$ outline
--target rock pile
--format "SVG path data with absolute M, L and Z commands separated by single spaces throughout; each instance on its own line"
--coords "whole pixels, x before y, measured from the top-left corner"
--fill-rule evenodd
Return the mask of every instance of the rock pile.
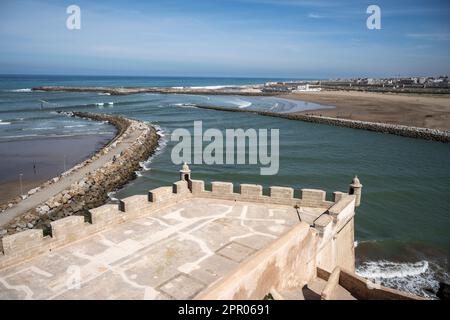
M 253 113 L 265 116 L 279 117 L 294 120 L 345 127 L 392 134 L 408 137 L 421 139 L 438 141 L 446 143 L 450 143 L 450 131 L 446 131 L 442 130 L 416 127 L 384 123 L 334 118 L 314 115 L 302 114 L 281 113 L 253 110 L 249 110 L 234 108 L 228 108 L 212 106 L 197 106 L 195 107 L 206 109 L 234 112 L 244 112 Z

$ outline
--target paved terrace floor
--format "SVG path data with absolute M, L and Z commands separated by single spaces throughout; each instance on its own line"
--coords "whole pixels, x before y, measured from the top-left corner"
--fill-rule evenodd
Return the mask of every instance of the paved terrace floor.
M 251 255 L 284 233 L 300 220 L 294 207 L 210 199 L 192 199 L 161 210 L 154 214 L 123 223 L 97 234 L 23 263 L 0 271 L 0 299 L 191 299 L 212 283 L 231 271 Z M 300 213 L 302 220 L 310 223 L 326 209 L 300 208 Z

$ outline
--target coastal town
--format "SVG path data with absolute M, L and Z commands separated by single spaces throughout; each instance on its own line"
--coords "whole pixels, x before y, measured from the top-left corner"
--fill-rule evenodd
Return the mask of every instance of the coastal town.
M 275 81 L 258 84 L 246 85 L 229 85 L 196 87 L 192 86 L 166 87 L 78 87 L 52 86 L 41 86 L 32 88 L 33 91 L 58 91 L 81 92 L 91 92 L 104 93 L 114 95 L 123 95 L 143 93 L 184 94 L 239 95 L 271 96 L 283 94 L 307 92 L 334 91 L 354 91 L 387 93 L 438 94 L 450 94 L 450 86 L 448 80 L 448 76 L 409 77 L 387 78 L 360 78 L 340 79 L 318 80 L 299 80 Z
M 269 82 L 265 83 L 261 90 L 262 92 L 271 93 L 311 92 L 325 90 L 348 90 L 374 92 L 394 92 L 419 93 L 450 94 L 450 89 L 449 80 L 447 75 L 434 77 L 432 76 L 410 77 L 382 78 L 360 78 L 320 80 L 302 81 L 291 81 Z

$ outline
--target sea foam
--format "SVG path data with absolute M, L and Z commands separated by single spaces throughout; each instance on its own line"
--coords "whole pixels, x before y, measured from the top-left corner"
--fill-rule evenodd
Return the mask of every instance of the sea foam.
M 18 89 L 6 90 L 9 92 L 32 92 L 32 89 L 30 88 L 21 88 L 23 89 Z
M 394 262 L 383 260 L 378 261 L 367 261 L 356 267 L 356 273 L 363 277 L 378 283 L 384 286 L 389 287 L 414 294 L 430 298 L 437 298 L 432 292 L 437 292 L 439 285 L 439 281 L 438 277 L 444 276 L 448 282 L 448 275 L 437 265 L 431 262 L 424 260 L 416 262 Z

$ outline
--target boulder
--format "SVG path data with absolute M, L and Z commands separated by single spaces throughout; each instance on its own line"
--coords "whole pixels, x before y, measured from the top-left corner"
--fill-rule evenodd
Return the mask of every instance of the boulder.
M 50 211 L 50 207 L 48 205 L 44 205 L 39 207 L 35 210 L 39 213 L 38 214 L 42 215 L 46 214 Z
M 439 299 L 444 300 L 450 300 L 450 285 L 446 283 L 442 282 L 440 282 L 438 291 L 436 295 Z

